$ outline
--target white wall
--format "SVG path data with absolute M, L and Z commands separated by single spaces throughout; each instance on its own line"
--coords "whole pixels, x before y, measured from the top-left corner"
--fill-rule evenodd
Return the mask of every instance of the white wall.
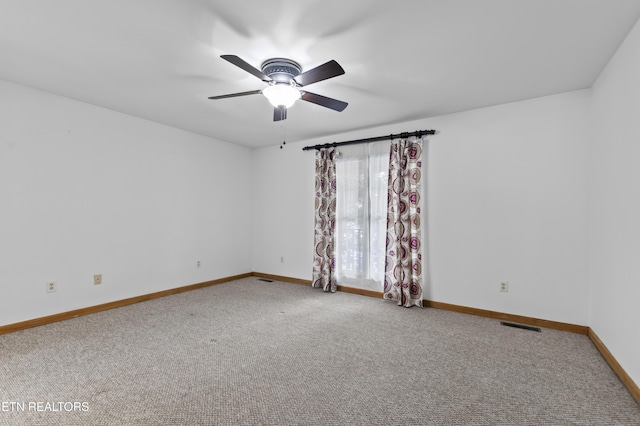
M 445 116 L 287 145 L 282 151 L 275 147 L 256 150 L 253 157 L 255 170 L 254 181 L 256 205 L 259 211 L 254 218 L 255 240 L 253 255 L 254 270 L 305 279 L 311 278 L 313 226 L 313 152 L 300 150 L 307 145 L 430 128 L 439 130 L 439 134 L 429 139 L 426 193 L 428 214 L 430 279 L 425 282 L 425 297 L 431 300 L 571 323 L 586 325 L 588 300 L 587 195 L 586 175 L 588 90 L 569 93 Z M 498 292 L 500 280 L 510 282 L 509 293 Z M 280 255 L 292 257 L 293 262 L 279 263 Z
M 252 257 L 253 271 L 306 279 L 310 279 L 310 269 L 313 247 L 314 225 L 314 151 L 301 151 L 303 145 L 296 143 L 287 143 L 282 150 L 277 146 L 254 150 L 253 155 L 253 195 L 254 204 L 253 227 L 254 232 Z M 284 256 L 284 264 L 280 261 Z
M 251 183 L 250 150 L 0 80 L 0 326 L 11 323 L 148 293 L 251 271 Z M 58 291 L 49 295 L 45 292 L 46 280 L 57 280 Z M 92 276 L 97 273 L 103 273 L 103 285 L 94 287 Z M 203 261 L 200 269 L 195 268 L 196 259 Z
M 593 120 L 595 135 L 592 139 L 589 159 L 590 183 L 590 285 L 591 291 L 589 325 L 602 340 L 636 384 L 640 384 L 640 127 L 640 78 L 640 24 L 636 24 L 593 87 Z
M 588 132 L 584 128 L 589 98 L 585 90 L 441 117 L 429 121 L 428 125 L 442 132 L 430 141 L 428 202 L 430 240 L 431 284 L 427 294 L 429 299 L 461 305 L 576 324 L 587 325 L 588 282 L 586 153 Z M 500 281 L 509 281 L 509 293 L 498 293 Z

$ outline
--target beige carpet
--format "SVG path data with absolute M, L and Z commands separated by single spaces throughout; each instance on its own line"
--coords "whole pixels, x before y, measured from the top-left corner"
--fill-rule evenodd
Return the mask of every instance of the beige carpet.
M 216 424 L 327 425 L 640 425 L 640 408 L 586 336 L 545 329 L 540 333 L 501 326 L 499 321 L 433 309 L 401 308 L 379 299 L 345 293 L 327 294 L 309 287 L 285 283 L 267 283 L 249 278 L 7 335 L 0 336 L 0 425 L 81 425 L 212 425 Z

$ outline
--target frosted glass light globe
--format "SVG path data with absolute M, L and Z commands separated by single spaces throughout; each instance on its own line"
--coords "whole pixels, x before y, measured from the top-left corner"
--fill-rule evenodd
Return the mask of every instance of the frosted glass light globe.
M 264 89 L 262 93 L 270 102 L 275 107 L 281 107 L 290 108 L 295 102 L 295 101 L 301 98 L 300 91 L 291 85 L 284 83 L 277 83 L 279 84 L 272 85 Z

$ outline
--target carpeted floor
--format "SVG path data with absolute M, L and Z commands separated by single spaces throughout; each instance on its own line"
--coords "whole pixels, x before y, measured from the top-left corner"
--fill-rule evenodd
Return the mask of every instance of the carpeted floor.
M 545 329 L 540 333 L 501 326 L 499 321 L 433 309 L 401 308 L 383 300 L 345 293 L 328 294 L 303 286 L 248 278 L 32 329 L 0 336 L 0 424 L 77 425 L 255 425 L 640 425 L 640 408 L 586 336 Z

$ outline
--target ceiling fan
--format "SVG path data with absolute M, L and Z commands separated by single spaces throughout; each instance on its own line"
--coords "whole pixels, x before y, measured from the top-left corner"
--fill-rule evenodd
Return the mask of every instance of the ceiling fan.
M 302 67 L 295 61 L 284 58 L 273 58 L 263 61 L 260 71 L 236 55 L 221 55 L 222 58 L 269 84 L 265 89 L 209 97 L 208 99 L 221 99 L 258 94 L 263 94 L 274 107 L 274 121 L 286 120 L 287 116 L 287 108 L 291 107 L 298 98 L 339 112 L 344 110 L 348 104 L 342 101 L 309 92 L 300 88 L 314 83 L 344 74 L 344 70 L 336 61 L 332 60 L 310 70 L 302 72 Z

